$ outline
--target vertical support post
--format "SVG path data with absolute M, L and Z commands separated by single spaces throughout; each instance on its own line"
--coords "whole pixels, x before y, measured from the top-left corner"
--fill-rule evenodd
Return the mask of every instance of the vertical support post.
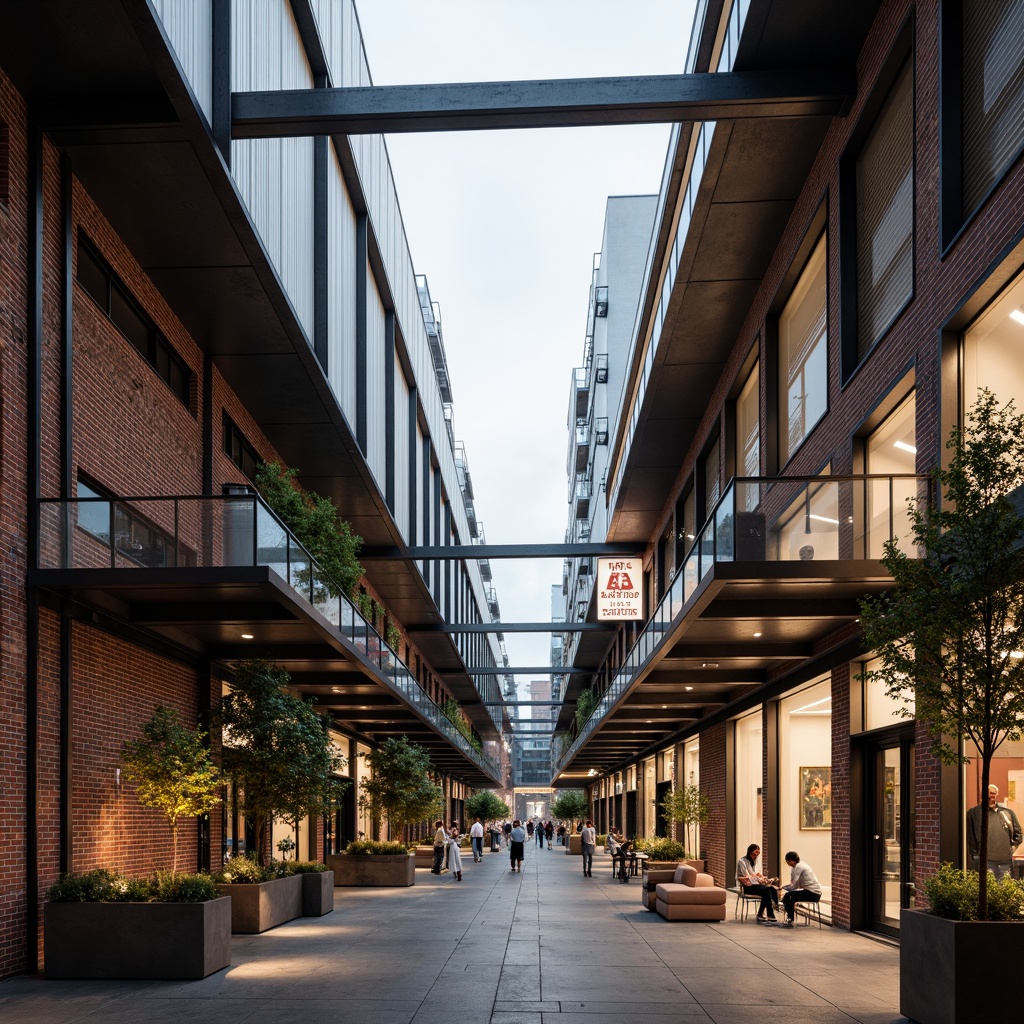
M 213 134 L 226 168 L 231 168 L 231 93 L 232 83 L 231 22 L 232 0 L 213 0 L 212 11 L 212 106 Z
M 368 386 L 367 317 L 368 295 L 368 215 L 364 212 L 357 215 L 356 224 L 356 392 L 356 440 L 364 457 L 368 452 L 368 417 L 367 400 Z

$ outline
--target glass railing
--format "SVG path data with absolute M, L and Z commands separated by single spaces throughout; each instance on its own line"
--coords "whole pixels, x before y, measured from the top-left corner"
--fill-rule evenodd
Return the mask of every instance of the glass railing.
M 907 555 L 916 555 L 908 513 L 910 503 L 931 501 L 932 477 L 908 474 L 836 477 L 735 478 L 728 486 L 718 505 L 696 536 L 654 612 L 586 723 L 577 730 L 574 722 L 569 734 L 570 741 L 560 754 L 552 753 L 553 778 L 561 771 L 634 682 L 638 674 L 688 609 L 703 580 L 718 562 L 804 561 L 809 562 L 881 559 L 885 543 L 892 538 Z
M 45 499 L 40 501 L 40 569 L 157 568 L 255 566 L 269 567 L 370 662 L 380 679 L 471 760 L 497 779 L 501 779 L 499 762 L 479 751 L 462 735 L 423 689 L 415 676 L 328 574 L 256 494 L 201 497 L 176 497 Z

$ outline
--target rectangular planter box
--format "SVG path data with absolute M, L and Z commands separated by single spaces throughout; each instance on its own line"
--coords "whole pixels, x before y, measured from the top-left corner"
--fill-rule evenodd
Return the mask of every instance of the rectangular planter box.
M 138 979 L 199 979 L 231 965 L 231 900 L 222 898 L 202 903 L 48 903 L 44 907 L 44 942 L 45 974 L 47 978 Z
M 403 855 L 352 855 L 340 854 L 329 856 L 327 860 L 328 867 L 334 871 L 336 886 L 357 886 L 402 887 L 414 885 L 416 859 L 413 853 Z
M 303 915 L 303 875 L 295 875 L 261 883 L 218 884 L 217 888 L 223 895 L 231 897 L 231 928 L 233 934 L 254 934 L 262 932 Z
M 1001 1024 L 1018 1018 L 1020 999 L 1013 981 L 1024 944 L 1024 922 L 969 922 L 948 920 L 922 910 L 902 910 L 900 920 L 900 1012 L 920 1024 L 952 1024 L 969 1021 L 973 1024 Z
M 433 860 L 433 846 L 417 846 L 414 851 L 416 868 L 432 868 Z
M 325 872 L 311 872 L 300 875 L 302 882 L 302 916 L 323 916 L 334 911 L 334 872 L 329 870 Z

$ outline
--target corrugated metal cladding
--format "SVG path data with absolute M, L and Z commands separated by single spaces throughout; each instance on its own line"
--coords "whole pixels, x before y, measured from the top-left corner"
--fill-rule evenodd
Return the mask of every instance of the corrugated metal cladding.
M 313 139 L 286 139 L 282 140 L 240 140 L 232 143 L 232 172 L 300 323 L 310 338 L 313 332 Z M 235 0 L 232 16 L 232 91 L 295 89 L 312 88 L 313 82 L 290 6 L 281 0 Z
M 181 65 L 188 83 L 208 121 L 212 121 L 212 0 L 153 0 L 153 6 Z
M 394 356 L 395 406 L 394 440 L 395 460 L 395 498 L 394 519 L 403 537 L 409 542 L 409 521 L 410 497 L 407 485 L 410 461 L 409 440 L 409 399 L 410 391 L 401 362 L 396 352 Z
M 386 399 L 385 340 L 385 313 L 378 289 L 373 279 L 371 267 L 367 261 L 366 271 L 367 279 L 367 443 L 366 461 L 382 494 L 386 490 Z
M 348 193 L 341 176 L 341 169 L 334 149 L 331 145 L 328 180 L 329 268 L 328 311 L 329 329 L 328 378 L 338 402 L 351 428 L 355 426 L 357 401 L 356 380 L 356 216 Z

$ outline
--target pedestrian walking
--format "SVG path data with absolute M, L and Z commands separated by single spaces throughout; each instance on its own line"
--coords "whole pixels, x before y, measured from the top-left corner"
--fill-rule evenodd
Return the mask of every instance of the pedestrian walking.
M 461 838 L 458 822 L 453 821 L 451 827 L 448 838 L 449 866 L 457 881 L 462 882 L 461 845 Z
M 524 855 L 524 848 L 526 836 L 526 832 L 519 819 L 515 819 L 512 825 L 510 833 L 510 855 L 511 873 L 521 872 Z
M 591 820 L 588 819 L 581 833 L 581 845 L 583 857 L 583 869 L 585 877 L 592 877 L 593 858 L 596 851 L 596 831 Z
M 474 862 L 478 863 L 482 861 L 484 830 L 480 817 L 477 817 L 470 829 L 470 836 Z
M 433 843 L 433 861 L 431 872 L 435 874 L 441 874 L 443 861 L 447 839 L 447 835 L 444 829 L 442 820 L 435 821 L 435 835 Z

